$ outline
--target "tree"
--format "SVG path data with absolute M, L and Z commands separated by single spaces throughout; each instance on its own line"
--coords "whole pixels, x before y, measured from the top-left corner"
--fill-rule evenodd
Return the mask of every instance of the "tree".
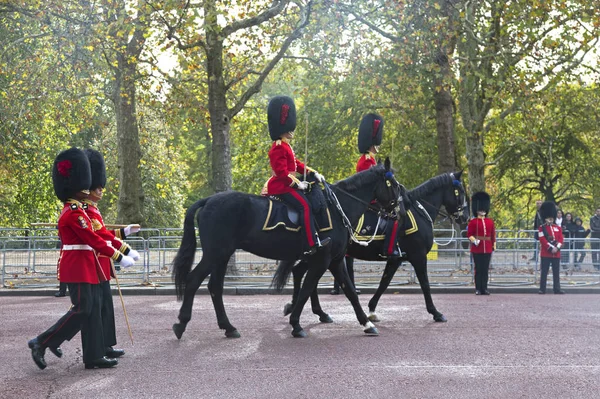
M 498 161 L 490 169 L 490 182 L 495 188 L 496 197 L 501 204 L 500 208 L 507 206 L 518 209 L 524 198 L 539 198 L 555 202 L 565 209 L 592 212 L 595 198 L 600 197 L 598 189 L 597 177 L 600 172 L 600 156 L 597 150 L 600 145 L 600 114 L 595 105 L 600 101 L 600 97 L 597 86 L 583 87 L 576 85 L 563 85 L 536 94 L 529 105 L 509 116 L 489 134 L 489 139 L 492 157 Z
M 373 31 L 394 44 L 388 53 L 396 66 L 397 74 L 401 76 L 395 87 L 412 85 L 411 80 L 420 81 L 430 93 L 435 111 L 437 138 L 437 156 L 438 174 L 457 170 L 458 162 L 455 145 L 454 117 L 455 111 L 455 102 L 451 91 L 454 79 L 451 62 L 458 38 L 458 12 L 456 8 L 457 0 L 451 0 L 440 2 L 433 0 L 423 0 L 407 2 L 385 1 L 337 2 L 338 7 L 344 12 L 349 14 Z
M 156 10 L 161 10 L 162 19 L 166 28 L 166 37 L 177 45 L 187 65 L 187 73 L 207 85 L 206 107 L 210 124 L 211 140 L 212 188 L 217 192 L 232 189 L 230 129 L 231 121 L 243 108 L 251 97 L 260 91 L 261 86 L 268 75 L 309 23 L 312 1 L 292 3 L 288 0 L 276 0 L 269 7 L 262 2 L 249 2 L 232 7 L 213 0 L 206 0 L 200 5 L 193 5 L 188 2 L 185 7 L 180 7 L 180 2 L 168 1 L 161 5 L 154 5 Z M 201 71 L 202 77 L 197 76 Z
M 567 77 L 572 77 L 581 72 L 577 68 L 586 62 L 586 56 L 599 41 L 600 17 L 596 11 L 595 1 L 570 2 L 561 0 L 543 1 L 516 1 L 510 2 L 491 0 L 460 3 L 461 17 L 461 34 L 457 47 L 459 108 L 463 126 L 466 131 L 466 145 L 470 187 L 472 191 L 485 190 L 485 168 L 486 164 L 485 137 L 498 121 L 515 112 L 534 98 L 534 93 L 551 89 Z

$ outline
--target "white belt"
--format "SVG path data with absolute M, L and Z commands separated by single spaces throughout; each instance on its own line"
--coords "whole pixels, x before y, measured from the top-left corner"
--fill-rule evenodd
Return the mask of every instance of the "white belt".
M 94 249 L 90 246 L 85 244 L 79 244 L 75 245 L 64 245 L 62 246 L 62 250 L 68 251 L 71 250 L 92 250 Z

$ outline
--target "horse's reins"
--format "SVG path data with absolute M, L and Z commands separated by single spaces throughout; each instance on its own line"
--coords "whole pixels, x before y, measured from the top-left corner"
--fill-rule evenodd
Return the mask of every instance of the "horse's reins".
M 330 202 L 334 203 L 339 213 L 341 214 L 344 225 L 348 231 L 350 236 L 350 239 L 357 244 L 363 246 L 368 246 L 369 243 L 372 242 L 376 234 L 381 218 L 381 209 L 377 209 L 372 206 L 369 202 L 365 201 L 346 191 L 338 187 L 333 187 L 353 199 L 367 206 L 367 208 L 378 212 L 379 216 L 377 224 L 373 235 L 369 241 L 361 241 L 357 240 L 354 234 L 353 228 L 350 222 L 342 208 L 337 197 L 327 182 L 323 182 L 324 187 L 330 201 Z

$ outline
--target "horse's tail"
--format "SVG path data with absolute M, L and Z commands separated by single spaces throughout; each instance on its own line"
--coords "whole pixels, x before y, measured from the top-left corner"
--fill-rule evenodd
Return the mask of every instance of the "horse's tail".
M 274 275 L 271 283 L 271 287 L 275 289 L 277 292 L 281 292 L 287 283 L 290 274 L 296 262 L 294 261 L 280 261 L 277 269 Z
M 173 261 L 173 279 L 175 283 L 176 294 L 179 301 L 183 298 L 185 291 L 186 280 L 194 260 L 196 249 L 196 239 L 194 227 L 194 221 L 197 210 L 205 205 L 208 199 L 206 198 L 198 201 L 188 208 L 184 222 L 184 231 L 180 247 Z

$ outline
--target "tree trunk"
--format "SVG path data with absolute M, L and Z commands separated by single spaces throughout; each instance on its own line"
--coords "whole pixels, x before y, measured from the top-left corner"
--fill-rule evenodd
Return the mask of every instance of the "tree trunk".
M 454 109 L 452 96 L 448 90 L 443 89 L 435 92 L 434 97 L 436 112 L 437 140 L 438 154 L 438 174 L 455 171 L 457 167 L 457 162 L 456 158 L 454 134 Z
M 466 154 L 468 161 L 469 184 L 471 193 L 474 193 L 480 191 L 485 191 L 485 156 L 483 146 L 483 141 L 481 138 L 481 133 L 476 131 L 468 131 L 466 138 Z
M 119 194 L 117 205 L 117 223 L 135 223 L 144 224 L 142 213 L 144 197 L 139 167 L 141 156 L 141 149 L 139 143 L 139 134 L 136 110 L 135 76 L 136 72 L 136 65 L 128 63 L 125 55 L 119 54 L 118 59 L 118 70 L 115 77 L 116 79 L 113 100 L 115 108 L 117 131 Z

